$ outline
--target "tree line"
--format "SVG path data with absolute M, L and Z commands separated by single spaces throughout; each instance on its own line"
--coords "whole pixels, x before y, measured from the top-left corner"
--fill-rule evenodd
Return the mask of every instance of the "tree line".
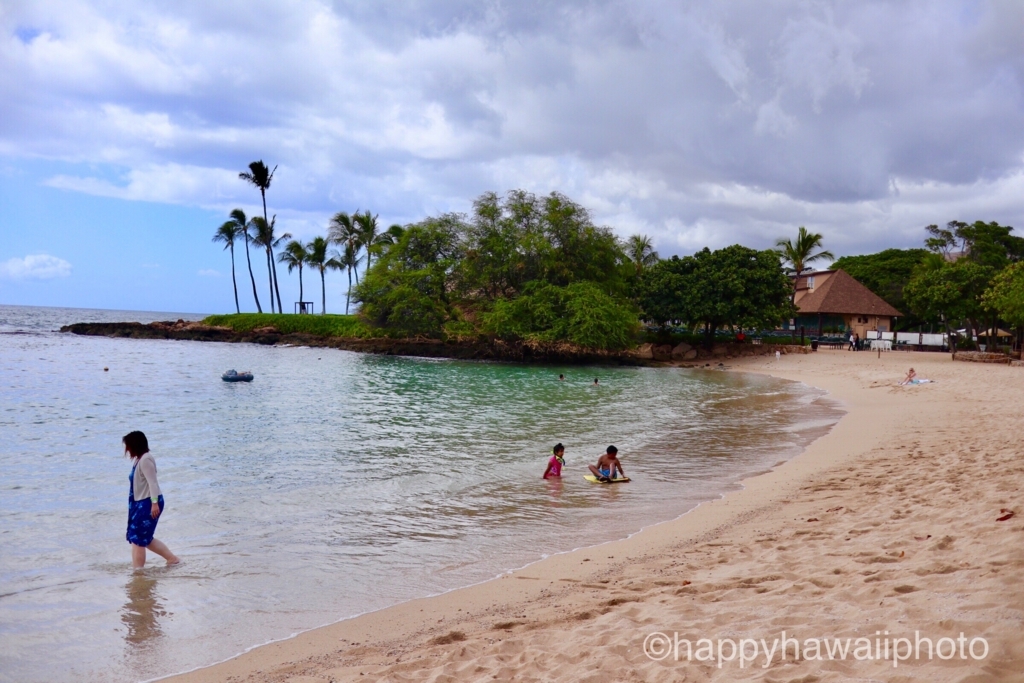
M 257 188 L 261 194 L 264 215 L 248 218 L 241 208 L 232 210 L 229 219 L 216 230 L 212 241 L 224 243 L 224 249 L 230 251 L 236 313 L 241 313 L 235 269 L 235 243 L 244 240 L 246 260 L 255 305 L 259 314 L 263 312 L 250 257 L 250 248 L 264 251 L 267 262 L 269 297 L 271 313 L 277 312 L 284 313 L 279 291 L 276 262 L 286 266 L 288 273 L 298 270 L 300 290 L 299 300 L 304 302 L 303 268 L 307 266 L 319 273 L 321 281 L 321 313 L 326 313 L 326 298 L 325 275 L 328 270 L 347 270 L 351 291 L 353 273 L 359 282 L 359 266 L 365 263 L 368 270 L 374 256 L 396 241 L 403 231 L 402 225 L 393 225 L 383 232 L 379 229 L 378 216 L 368 211 L 338 212 L 331 219 L 326 237 L 318 236 L 305 243 L 292 238 L 290 233 L 276 235 L 276 215 L 267 219 L 266 191 L 270 188 L 276 166 L 272 170 L 261 160 L 249 163 L 249 170 L 240 173 L 239 177 Z M 350 298 L 346 294 L 346 315 L 349 311 Z M 280 254 L 273 251 L 281 246 Z
M 541 197 L 522 190 L 480 195 L 469 213 L 446 213 L 382 230 L 371 211 L 340 212 L 331 217 L 326 234 L 304 243 L 275 232 L 275 217 L 267 217 L 266 196 L 275 172 L 258 160 L 239 176 L 260 190 L 264 215 L 250 218 L 237 208 L 213 237 L 231 251 L 236 310 L 240 311 L 234 261 L 234 243 L 243 240 L 256 310 L 263 313 L 249 252 L 252 247 L 265 252 L 270 308 L 282 312 L 275 263 L 298 273 L 302 301 L 304 266 L 320 273 L 322 313 L 326 311 L 325 273 L 329 270 L 347 271 L 346 315 L 354 301 L 363 320 L 386 335 L 461 339 L 485 335 L 510 341 L 565 342 L 588 348 L 622 349 L 633 345 L 642 326 L 685 328 L 701 334 L 709 346 L 720 329 L 773 329 L 795 314 L 793 281 L 816 260 L 834 261 L 832 253 L 822 248 L 822 236 L 800 227 L 795 239 L 779 239 L 775 249 L 759 250 L 737 245 L 661 260 L 647 235 L 618 238 L 610 228 L 595 225 L 587 209 L 558 192 Z M 906 315 L 900 329 L 935 323 L 949 330 L 964 323 L 969 330 L 968 340 L 986 326 L 997 327 L 1000 321 L 1024 330 L 1024 239 L 1012 235 L 1012 228 L 994 223 L 950 221 L 945 227 L 927 226 L 923 249 L 889 249 L 877 254 L 841 257 L 831 267 L 843 269 Z
M 950 221 L 945 226 L 931 225 L 926 227 L 922 247 L 913 249 L 888 249 L 875 254 L 841 257 L 832 266 L 844 270 L 906 315 L 899 324 L 902 330 L 934 326 L 951 333 L 960 328 L 967 329 L 964 342 L 970 347 L 975 336 L 988 331 L 996 333 L 1002 323 L 1016 329 L 1018 340 L 1024 335 L 1024 238 L 1013 235 L 1013 228 L 993 222 L 974 222 Z

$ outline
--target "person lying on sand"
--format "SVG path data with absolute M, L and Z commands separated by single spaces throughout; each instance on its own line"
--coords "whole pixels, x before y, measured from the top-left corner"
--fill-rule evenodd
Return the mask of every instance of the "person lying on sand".
M 602 481 L 606 481 L 617 478 L 616 472 L 620 478 L 626 476 L 620 462 L 617 457 L 617 449 L 613 444 L 606 449 L 606 454 L 599 457 L 597 464 L 588 466 L 593 475 Z
M 554 477 L 561 478 L 561 468 L 565 465 L 564 456 L 564 445 L 558 442 L 552 450 L 552 456 L 549 461 L 546 469 L 543 475 L 544 479 Z
M 900 386 L 916 385 L 930 383 L 934 380 L 918 378 L 913 368 L 910 368 L 905 378 L 897 384 Z

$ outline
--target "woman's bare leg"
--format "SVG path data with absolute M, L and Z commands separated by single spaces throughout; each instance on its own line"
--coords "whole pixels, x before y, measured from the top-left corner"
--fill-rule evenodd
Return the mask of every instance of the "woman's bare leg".
M 154 538 L 149 545 L 148 549 L 154 552 L 162 557 L 166 560 L 168 565 L 176 564 L 180 562 L 179 558 L 173 554 L 167 546 L 159 540 Z
M 140 546 L 131 543 L 132 563 L 134 569 L 140 569 L 144 567 L 146 558 L 146 547 Z

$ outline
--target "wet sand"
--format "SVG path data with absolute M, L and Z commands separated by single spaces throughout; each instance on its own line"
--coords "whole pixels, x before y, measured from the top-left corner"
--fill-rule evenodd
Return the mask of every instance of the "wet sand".
M 766 373 L 824 388 L 849 411 L 834 429 L 794 459 L 744 482 L 745 488 L 626 539 L 549 558 L 498 579 L 436 597 L 406 603 L 260 647 L 227 662 L 170 679 L 179 682 L 459 681 L 463 680 L 666 681 L 1004 681 L 1024 681 L 1024 446 L 1024 368 L 951 362 L 948 354 L 823 352 L 739 361 L 730 370 Z M 946 641 L 929 660 L 925 643 L 894 669 L 890 647 L 905 651 L 895 638 L 954 639 L 953 656 Z M 644 653 L 645 638 L 654 631 L 679 637 L 679 655 L 656 661 Z M 817 654 L 810 639 L 851 639 L 847 658 L 830 657 L 820 640 Z M 910 387 L 894 386 L 910 365 L 936 383 Z M 777 648 L 768 663 L 760 642 L 769 648 L 784 630 L 789 641 L 785 660 Z M 728 643 L 747 639 L 743 669 Z M 698 640 L 709 639 L 713 661 L 695 661 L 710 653 Z M 856 638 L 869 639 L 868 658 L 857 646 Z M 693 644 L 689 662 L 684 639 Z

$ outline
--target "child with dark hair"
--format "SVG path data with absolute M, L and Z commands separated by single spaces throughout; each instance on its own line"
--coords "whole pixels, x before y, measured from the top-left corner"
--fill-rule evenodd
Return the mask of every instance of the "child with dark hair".
M 606 449 L 606 453 L 599 457 L 596 465 L 589 465 L 590 472 L 601 481 L 609 481 L 617 478 L 617 472 L 619 477 L 625 478 L 625 474 L 620 462 L 617 457 L 617 449 L 613 444 Z
M 552 456 L 549 461 L 546 469 L 543 475 L 544 480 L 553 477 L 561 478 L 561 468 L 565 465 L 564 456 L 564 448 L 563 444 L 559 443 L 554 446 L 552 452 Z
M 147 548 L 164 558 L 168 565 L 176 564 L 180 561 L 163 542 L 153 538 L 159 517 L 164 509 L 164 499 L 159 486 L 155 460 L 149 451 L 148 440 L 142 431 L 133 431 L 123 437 L 125 455 L 133 459 L 134 465 L 129 476 L 130 485 L 129 494 L 129 512 L 126 539 L 131 545 L 133 567 L 137 569 L 144 568 Z

